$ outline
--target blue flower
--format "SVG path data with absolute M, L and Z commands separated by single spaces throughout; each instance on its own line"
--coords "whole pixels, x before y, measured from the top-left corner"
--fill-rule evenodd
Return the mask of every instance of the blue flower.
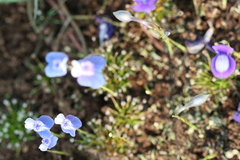
M 48 64 L 45 68 L 45 74 L 49 77 L 58 77 L 63 76 L 67 74 L 67 67 L 68 67 L 67 63 L 69 58 L 68 57 L 65 53 L 59 52 L 50 52 L 46 55 L 45 59 Z
M 230 56 L 230 53 L 234 51 L 234 49 L 228 46 L 221 44 L 217 45 L 212 46 L 212 48 L 217 54 L 212 60 L 211 68 L 212 72 L 216 78 L 226 78 L 228 77 L 235 71 L 236 67 L 236 63 L 234 59 Z
M 156 8 L 154 4 L 156 1 L 157 0 L 135 0 L 137 4 L 138 5 L 135 5 L 132 9 L 137 12 L 149 12 L 155 9 Z
M 53 136 L 51 136 L 48 138 L 42 139 L 42 143 L 39 147 L 40 150 L 43 151 L 47 151 L 47 149 L 50 149 L 54 147 L 57 143 L 58 138 L 57 137 L 52 135 Z
M 114 28 L 112 24 L 105 21 L 101 18 L 99 17 L 98 16 L 95 20 L 100 23 L 98 27 L 98 33 L 99 39 L 99 43 L 102 44 L 102 43 L 110 38 L 114 32 Z
M 240 102 L 238 105 L 238 111 L 233 114 L 232 119 L 239 123 L 240 123 Z
M 56 124 L 60 124 L 61 126 L 62 131 L 66 133 L 68 133 L 73 137 L 75 137 L 75 133 L 76 129 L 80 128 L 82 125 L 82 123 L 79 118 L 71 115 L 67 115 L 66 117 L 61 113 L 54 119 L 55 123 Z
M 77 82 L 81 85 L 86 87 L 90 87 L 94 89 L 101 88 L 104 84 L 105 86 L 105 80 L 103 75 L 101 71 L 103 70 L 106 65 L 106 60 L 101 56 L 97 55 L 93 55 L 85 58 L 81 60 L 73 60 L 72 63 L 71 75 L 75 78 L 77 78 Z
M 33 130 L 39 134 L 40 136 L 41 137 L 45 139 L 46 138 L 52 137 L 50 136 L 52 135 L 50 131 L 50 130 L 54 124 L 54 122 L 52 118 L 48 116 L 44 115 L 42 115 L 42 116 L 38 118 L 35 120 L 31 118 L 27 118 L 25 121 L 25 128 L 29 130 Z

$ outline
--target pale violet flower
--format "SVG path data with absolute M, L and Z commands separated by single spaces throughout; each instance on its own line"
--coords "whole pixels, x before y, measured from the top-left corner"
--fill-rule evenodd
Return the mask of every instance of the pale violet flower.
M 228 46 L 221 44 L 217 45 L 212 46 L 213 50 L 215 51 L 216 55 L 212 60 L 211 69 L 212 72 L 216 78 L 221 78 L 221 79 L 229 77 L 235 70 L 236 68 L 236 61 L 231 57 L 230 52 L 231 54 L 234 50 L 234 49 Z
M 132 8 L 132 9 L 137 12 L 147 12 L 147 13 L 155 9 L 156 8 L 154 4 L 156 1 L 157 0 L 136 0 L 134 1 L 138 4 L 136 5 Z
M 68 115 L 65 117 L 62 113 L 58 114 L 54 120 L 56 125 L 57 124 L 61 125 L 61 128 L 63 132 L 68 133 L 73 137 L 75 137 L 75 133 L 76 129 L 80 128 L 82 126 L 82 122 L 81 121 L 78 117 L 72 115 Z
M 38 118 L 35 120 L 31 118 L 27 118 L 25 121 L 25 128 L 29 130 L 33 130 L 39 134 L 40 136 L 41 137 L 45 139 L 51 137 L 52 134 L 51 134 L 50 130 L 54 124 L 54 122 L 52 118 L 46 115 L 42 115 L 42 116 Z
M 201 94 L 199 95 L 198 95 L 192 98 L 190 102 L 181 108 L 177 110 L 176 114 L 178 115 L 179 114 L 183 111 L 191 107 L 196 107 L 201 105 L 206 102 L 208 98 L 210 95 L 208 94 Z
M 49 149 L 53 148 L 57 143 L 58 138 L 57 137 L 52 135 L 53 136 L 51 136 L 48 138 L 42 139 L 42 143 L 40 144 L 39 149 L 42 151 L 47 151 Z
M 51 77 L 51 78 L 54 77 L 58 77 L 63 76 L 67 74 L 67 67 L 68 67 L 67 63 L 69 58 L 68 57 L 65 53 L 59 52 L 50 52 L 46 55 L 45 59 L 48 64 L 45 68 L 45 72 L 46 76 Z
M 120 10 L 119 11 L 113 12 L 114 16 L 119 20 L 123 22 L 127 22 L 134 21 L 142 24 L 148 28 L 153 28 L 150 26 L 151 22 L 146 21 L 133 17 L 128 11 Z
M 77 82 L 81 85 L 86 87 L 90 87 L 94 89 L 101 88 L 106 83 L 104 77 L 102 73 L 102 71 L 106 65 L 106 60 L 101 56 L 97 55 L 93 55 L 77 61 L 78 60 L 74 60 L 70 63 L 72 63 L 71 75 L 75 78 L 77 78 Z
M 237 112 L 234 113 L 232 117 L 232 119 L 239 123 L 240 123 L 240 102 L 238 105 L 238 108 Z

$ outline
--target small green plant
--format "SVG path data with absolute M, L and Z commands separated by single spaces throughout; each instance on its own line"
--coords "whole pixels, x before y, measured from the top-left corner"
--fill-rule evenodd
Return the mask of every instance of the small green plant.
M 105 76 L 107 83 L 104 87 L 107 88 L 113 91 L 114 92 L 114 96 L 120 96 L 124 93 L 127 93 L 129 87 L 130 89 L 131 85 L 131 82 L 129 81 L 129 77 L 134 75 L 134 74 L 131 63 L 131 59 L 132 53 L 128 53 L 124 50 L 120 52 L 121 53 L 117 52 L 114 53 L 112 44 L 105 49 L 102 49 L 102 50 L 98 52 L 105 53 L 104 55 L 103 55 L 107 62 L 107 66 L 104 70 Z M 102 93 L 106 90 L 103 88 L 101 88 L 92 94 L 97 94 L 95 93 L 100 94 Z M 106 97 L 107 99 L 111 97 L 112 93 L 107 93 Z
M 17 154 L 19 154 L 21 150 L 21 143 L 24 142 L 35 139 L 35 137 L 30 135 L 28 130 L 25 129 L 24 124 L 25 119 L 30 116 L 34 117 L 37 115 L 32 113 L 34 112 L 28 111 L 28 104 L 23 102 L 18 101 L 17 99 L 13 99 L 10 101 L 6 99 L 2 101 L 5 107 L 5 108 L 1 106 L 1 110 L 0 117 L 1 115 L 0 122 L 0 135 L 1 147 L 6 147 L 9 149 L 16 150 Z M 3 112 L 6 107 L 7 111 L 8 112 Z
M 213 77 L 212 73 L 210 71 L 210 66 L 203 62 L 199 62 L 198 64 L 197 62 L 196 68 L 198 69 L 196 77 L 192 77 L 193 81 L 193 85 L 192 87 L 193 89 L 197 89 L 200 92 L 206 93 L 210 93 L 212 97 L 214 97 L 216 103 L 220 102 L 219 101 L 219 100 L 224 100 L 222 99 L 223 98 L 219 99 L 219 97 L 223 97 L 227 95 L 229 93 L 230 89 L 233 85 L 232 79 L 234 78 L 234 75 L 232 75 L 227 79 L 221 79 Z
M 144 116 L 142 111 L 143 107 L 139 100 L 139 99 L 128 96 L 126 101 L 121 101 L 119 105 L 112 96 L 112 98 L 115 108 L 115 109 L 110 108 L 106 106 L 105 112 L 105 116 L 102 121 L 102 119 L 93 119 L 87 123 L 92 130 L 93 134 L 88 133 L 84 133 L 85 136 L 81 136 L 81 140 L 74 140 L 80 143 L 79 148 L 80 150 L 95 147 L 96 150 L 101 150 L 105 151 L 109 154 L 116 154 L 118 153 L 126 155 L 127 154 L 133 154 L 134 152 L 135 144 L 131 137 L 138 131 L 139 126 L 143 124 Z

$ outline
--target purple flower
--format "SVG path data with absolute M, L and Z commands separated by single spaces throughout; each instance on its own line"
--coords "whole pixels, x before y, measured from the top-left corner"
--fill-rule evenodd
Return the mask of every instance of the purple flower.
M 54 124 L 54 122 L 52 118 L 48 116 L 44 115 L 42 115 L 42 116 L 38 118 L 35 120 L 31 118 L 27 118 L 25 121 L 25 128 L 29 130 L 33 130 L 39 134 L 40 136 L 41 137 L 45 139 L 46 138 L 52 137 L 50 136 L 52 135 L 50 131 L 50 130 Z
M 209 47 L 210 43 L 210 40 L 213 34 L 214 30 L 211 23 L 209 21 L 209 25 L 210 27 L 206 32 L 204 36 L 204 37 L 198 35 L 196 39 L 193 41 L 186 40 L 185 43 L 187 49 L 190 54 L 195 54 L 197 53 L 204 48 L 205 44 L 209 50 L 213 51 L 211 47 Z
M 238 105 L 238 111 L 234 113 L 234 116 L 233 114 L 232 119 L 239 123 L 240 123 L 240 102 Z
M 75 78 L 77 78 L 77 81 L 79 84 L 80 85 L 93 88 L 95 89 L 100 88 L 105 84 L 105 80 L 103 75 L 101 71 L 102 71 L 106 64 L 106 60 L 101 56 L 97 55 L 93 55 L 85 58 L 81 60 L 73 60 L 72 63 L 73 68 L 71 70 L 71 75 Z
M 138 4 L 136 5 L 132 8 L 132 9 L 137 12 L 149 12 L 155 9 L 156 7 L 155 8 L 154 3 L 157 1 L 155 0 L 136 0 L 134 1 Z
M 75 137 L 75 133 L 76 129 L 80 128 L 82 125 L 82 123 L 79 118 L 71 115 L 67 115 L 66 117 L 61 113 L 54 119 L 55 123 L 56 124 L 60 124 L 61 126 L 62 131 L 66 133 L 68 133 L 73 137 Z
M 234 49 L 228 46 L 221 44 L 213 46 L 212 45 L 212 49 L 218 54 L 212 59 L 211 69 L 213 73 L 216 78 L 226 78 L 228 77 L 235 71 L 236 67 L 236 63 L 234 59 L 230 56 L 230 53 L 234 51 Z
M 99 38 L 99 43 L 101 44 L 105 41 L 109 39 L 112 35 L 114 31 L 114 28 L 112 24 L 105 21 L 101 18 L 97 17 L 95 20 L 100 23 L 98 28 L 99 32 L 98 34 Z
M 63 76 L 67 74 L 67 62 L 69 58 L 68 57 L 65 53 L 59 52 L 49 52 L 49 54 L 48 52 L 45 58 L 47 60 L 45 61 L 49 64 L 45 67 L 45 74 L 49 77 L 58 77 Z
M 51 136 L 48 138 L 42 139 L 42 143 L 39 147 L 40 150 L 43 151 L 47 151 L 47 149 L 50 149 L 54 147 L 57 143 L 58 138 L 57 137 L 52 135 L 53 136 Z

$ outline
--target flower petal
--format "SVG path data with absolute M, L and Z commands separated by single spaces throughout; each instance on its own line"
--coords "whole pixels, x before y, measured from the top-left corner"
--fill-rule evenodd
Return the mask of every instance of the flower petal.
M 45 68 L 45 72 L 46 76 L 51 78 L 55 77 L 59 77 L 64 76 L 67 74 L 67 66 L 66 69 L 62 70 L 58 70 L 54 69 L 52 65 L 54 64 L 48 64 Z
M 106 65 L 106 61 L 105 58 L 99 55 L 93 55 L 88 57 L 87 57 L 81 60 L 79 60 L 80 63 L 88 61 L 92 62 L 94 65 L 95 72 L 96 71 L 102 71 Z
M 232 119 L 239 123 L 240 123 L 240 112 L 238 111 L 237 113 L 236 111 L 232 117 Z
M 153 4 L 157 1 L 155 0 L 135 0 L 136 3 L 141 4 Z
M 185 43 L 187 49 L 190 54 L 195 54 L 199 52 L 201 50 L 202 50 L 205 45 L 204 39 L 200 36 L 197 36 L 196 40 L 192 41 L 186 40 Z
M 229 54 L 233 52 L 235 50 L 233 48 L 226 45 L 220 44 L 219 45 L 215 45 L 211 47 L 218 53 L 225 53 Z
M 64 122 L 65 118 L 65 116 L 61 113 L 59 114 L 58 114 L 56 118 L 54 120 L 55 124 L 62 124 Z
M 238 110 L 240 113 L 240 102 L 238 105 Z
M 95 73 L 95 75 L 91 76 L 81 76 L 77 78 L 77 82 L 80 83 L 78 84 L 86 87 L 90 87 L 94 89 L 100 88 L 105 85 L 105 81 L 104 77 L 101 72 L 97 72 L 99 73 Z
M 81 127 L 82 125 L 82 123 L 78 117 L 70 115 L 68 115 L 67 114 L 66 119 L 70 120 L 73 125 L 74 128 L 77 129 Z
M 29 130 L 32 130 L 34 128 L 35 120 L 34 120 L 31 118 L 27 118 L 25 121 L 25 128 Z
M 39 149 L 42 151 L 47 151 L 48 146 L 47 145 L 42 143 L 41 145 L 40 143 Z
M 219 54 L 215 57 L 217 57 L 215 63 L 215 67 L 217 71 L 222 72 L 226 72 L 224 71 L 228 70 L 230 63 L 229 65 L 230 62 L 227 55 L 225 54 Z
M 42 122 L 43 124 L 44 122 L 44 124 L 48 129 L 52 128 L 53 124 L 54 126 L 54 121 L 53 120 L 50 116 L 44 115 L 43 115 L 36 120 L 38 120 Z
M 105 41 L 109 39 L 112 35 L 114 31 L 113 25 L 109 23 L 102 20 L 102 21 L 99 25 L 98 29 L 99 33 L 98 32 L 99 40 L 100 44 L 101 44 Z
M 69 134 L 73 137 L 75 137 L 75 131 L 77 130 L 73 129 L 68 129 L 62 128 L 62 131 Z
M 132 9 L 137 12 L 149 12 L 155 9 L 156 7 L 152 4 L 146 4 L 148 5 L 142 4 L 138 4 L 134 6 L 133 7 Z
M 60 59 L 63 60 L 65 58 L 69 59 L 68 58 L 68 57 L 65 53 L 61 52 L 50 52 L 46 54 L 45 58 L 46 62 L 50 63 L 54 60 L 56 59 Z
M 56 146 L 58 139 L 56 136 L 53 136 L 49 139 L 51 139 L 51 143 L 49 144 L 48 149 L 50 149 L 54 147 L 55 146 Z
M 71 63 L 73 67 L 72 66 L 71 73 L 72 77 L 76 78 L 80 76 L 81 74 L 82 68 L 80 64 L 77 60 L 72 60 Z
M 47 139 L 53 135 L 51 134 L 50 130 L 44 130 L 39 132 L 38 131 L 39 136 L 44 139 Z
M 211 68 L 212 72 L 216 78 L 225 78 L 229 77 L 235 70 L 236 68 L 236 64 L 235 60 L 230 56 L 231 55 L 225 54 L 228 58 L 229 62 L 229 67 L 226 71 L 222 72 L 219 72 L 216 68 L 216 62 L 219 54 L 217 54 L 212 60 Z

